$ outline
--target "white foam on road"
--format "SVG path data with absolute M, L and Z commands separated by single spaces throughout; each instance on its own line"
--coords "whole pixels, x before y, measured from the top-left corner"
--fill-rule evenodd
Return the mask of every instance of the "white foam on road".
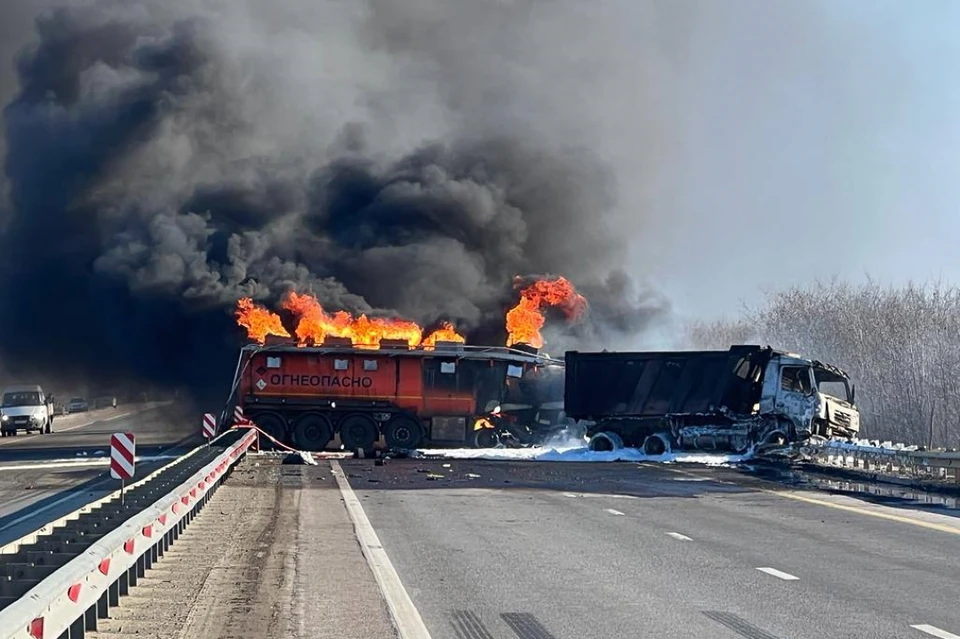
M 675 539 L 683 541 L 692 541 L 692 538 L 677 532 L 666 532 L 667 535 Z
M 719 466 L 734 464 L 748 459 L 747 455 L 732 455 L 701 453 L 668 453 L 656 456 L 647 455 L 637 449 L 628 448 L 612 451 L 592 451 L 585 446 L 569 447 L 492 448 L 486 449 L 463 448 L 459 449 L 420 449 L 414 452 L 414 456 L 440 457 L 450 459 L 476 459 L 504 461 L 509 460 L 567 462 L 612 462 L 621 461 L 675 463 L 689 463 Z
M 800 578 L 785 572 L 769 567 L 757 567 L 756 570 L 760 571 L 786 581 L 798 580 Z
M 940 639 L 960 639 L 960 635 L 957 635 L 928 624 L 919 624 L 915 625 L 911 625 L 910 627 L 934 637 L 938 637 Z

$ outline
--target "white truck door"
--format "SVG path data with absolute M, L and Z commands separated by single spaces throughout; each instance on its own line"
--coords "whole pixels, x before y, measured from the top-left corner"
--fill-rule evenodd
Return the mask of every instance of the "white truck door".
M 798 437 L 805 437 L 809 435 L 817 408 L 818 400 L 813 381 L 812 372 L 809 367 L 794 365 L 784 365 L 780 372 L 780 380 L 775 403 L 775 411 L 794 422 Z

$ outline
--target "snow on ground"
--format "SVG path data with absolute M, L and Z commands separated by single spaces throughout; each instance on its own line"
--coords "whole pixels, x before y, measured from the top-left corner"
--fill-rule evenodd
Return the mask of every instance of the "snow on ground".
M 576 446 L 568 447 L 499 448 L 479 449 L 468 448 L 456 449 L 418 449 L 413 456 L 458 459 L 512 460 L 567 462 L 606 462 L 625 461 L 636 462 L 693 463 L 717 466 L 735 464 L 749 459 L 749 455 L 733 455 L 702 453 L 668 453 L 657 456 L 646 455 L 638 449 L 628 448 L 611 451 L 592 451 L 585 446 Z

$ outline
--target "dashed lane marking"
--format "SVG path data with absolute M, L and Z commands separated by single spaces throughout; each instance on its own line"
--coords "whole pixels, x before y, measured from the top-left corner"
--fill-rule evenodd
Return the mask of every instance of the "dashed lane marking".
M 918 624 L 916 625 L 911 625 L 910 627 L 929 635 L 941 639 L 960 639 L 960 635 L 957 635 L 928 624 Z
M 353 525 L 364 556 L 375 577 L 387 605 L 400 639 L 432 639 L 418 611 L 404 587 L 396 570 L 383 547 L 342 469 L 337 460 L 330 460 L 331 467 Z
M 133 413 L 128 412 L 109 417 L 102 420 L 100 421 L 111 421 L 125 417 L 129 416 Z
M 800 578 L 785 572 L 769 567 L 757 567 L 756 570 L 760 571 L 786 581 L 798 580 Z
M 675 539 L 683 541 L 692 541 L 692 538 L 677 532 L 666 532 L 666 536 L 667 535 Z
M 626 514 L 622 512 L 611 508 L 608 508 L 604 511 L 612 515 L 619 516 L 623 516 Z

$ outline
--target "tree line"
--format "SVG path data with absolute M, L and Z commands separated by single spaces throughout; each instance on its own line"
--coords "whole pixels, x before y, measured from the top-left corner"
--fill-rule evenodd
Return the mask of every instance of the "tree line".
M 799 353 L 844 368 L 856 385 L 856 401 L 861 412 L 861 433 L 864 437 L 937 447 L 957 447 L 960 443 L 960 287 L 941 284 L 910 284 L 900 287 L 884 286 L 870 280 L 862 285 L 836 281 L 805 287 L 795 287 L 767 294 L 763 302 L 755 307 L 746 307 L 736 319 L 692 323 L 686 331 L 692 349 L 728 348 L 731 344 L 756 343 Z

